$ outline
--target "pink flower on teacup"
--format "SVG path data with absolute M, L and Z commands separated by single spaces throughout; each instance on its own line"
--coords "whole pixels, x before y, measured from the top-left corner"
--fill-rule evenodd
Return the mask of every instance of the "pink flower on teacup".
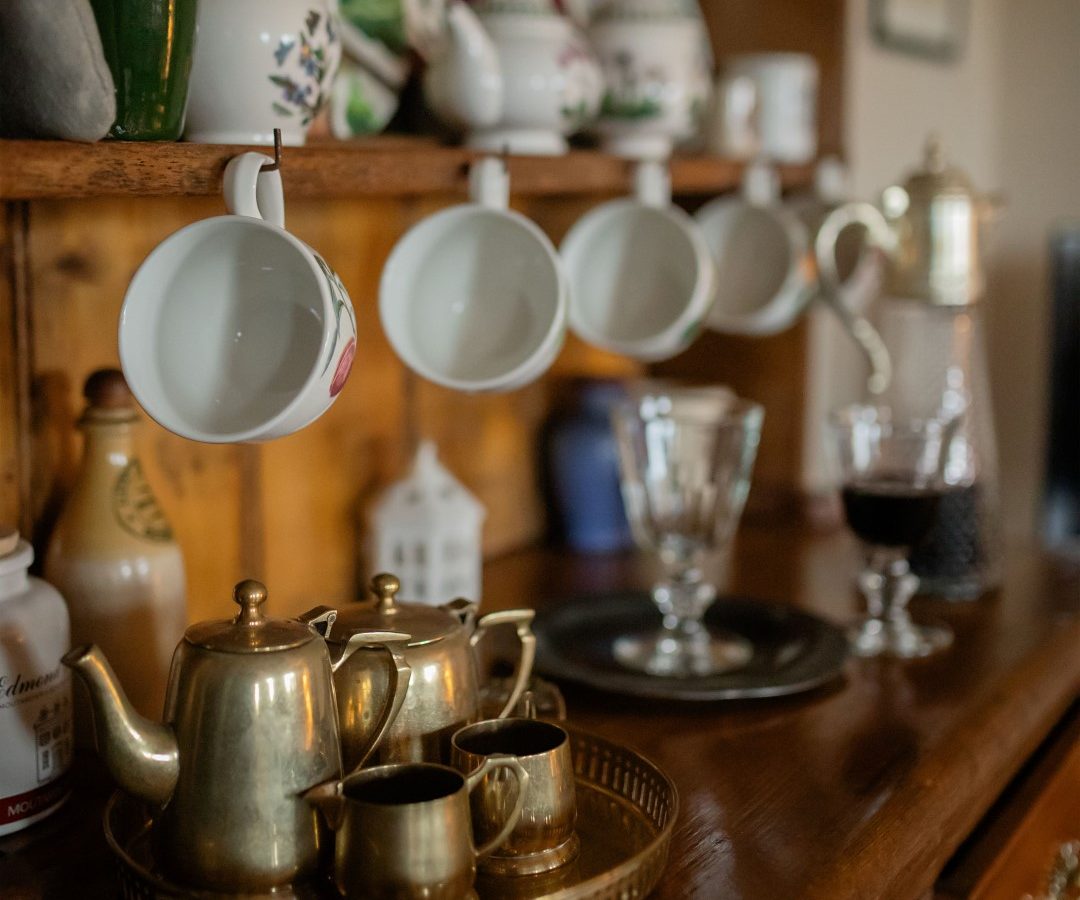
M 356 338 L 350 338 L 339 359 L 329 390 L 330 396 L 335 397 L 343 388 L 350 374 L 356 351 Z

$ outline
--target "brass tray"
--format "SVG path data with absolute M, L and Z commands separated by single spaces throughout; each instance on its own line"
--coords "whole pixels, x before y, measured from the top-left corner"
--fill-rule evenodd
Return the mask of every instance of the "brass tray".
M 655 886 L 666 863 L 673 826 L 678 812 L 678 796 L 674 784 L 657 766 L 630 749 L 562 723 L 570 735 L 576 779 L 580 852 L 576 860 L 552 872 L 523 877 L 478 876 L 476 887 L 480 900 L 625 900 L 645 897 Z M 127 900 L 149 900 L 249 898 L 316 900 L 340 897 L 329 880 L 296 886 L 270 894 L 238 895 L 192 890 L 169 882 L 155 867 L 152 852 L 153 818 L 148 805 L 117 790 L 108 801 L 103 815 L 105 836 L 118 862 L 119 895 Z

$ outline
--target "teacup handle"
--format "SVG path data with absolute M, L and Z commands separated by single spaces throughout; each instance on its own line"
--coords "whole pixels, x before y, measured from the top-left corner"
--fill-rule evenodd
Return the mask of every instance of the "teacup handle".
M 670 173 L 666 161 L 654 160 L 644 160 L 637 163 L 634 169 L 633 176 L 634 197 L 641 205 L 657 208 L 667 208 L 671 202 L 671 184 Z
M 509 204 L 509 174 L 504 160 L 494 157 L 485 157 L 472 163 L 469 168 L 469 195 L 472 202 L 494 209 L 507 209 Z
M 488 630 L 498 625 L 511 624 L 516 625 L 516 632 L 522 648 L 515 668 L 513 686 L 507 701 L 496 718 L 504 718 L 514 709 L 526 687 L 532 674 L 536 650 L 536 639 L 531 627 L 536 611 L 529 609 L 497 611 L 483 615 L 476 621 L 476 628 L 470 639 L 470 645 L 474 647 Z
M 393 645 L 411 640 L 411 635 L 396 632 L 361 632 L 351 636 L 338 659 L 331 664 L 334 672 L 359 649 L 372 646 L 386 651 L 390 658 L 390 696 L 382 711 L 370 740 L 349 774 L 360 770 L 372 753 L 380 744 L 402 708 L 411 678 L 411 668 L 404 655 L 397 651 Z
M 514 772 L 517 779 L 518 787 L 515 803 L 501 829 L 495 837 L 475 850 L 478 859 L 489 855 L 506 841 L 519 822 L 523 809 L 529 778 L 528 773 L 516 757 L 508 754 L 492 754 L 484 759 L 483 763 L 472 772 L 465 776 L 467 791 L 471 794 L 479 785 L 486 774 L 495 768 L 507 768 Z
M 262 171 L 262 166 L 275 163 L 272 158 L 258 152 L 247 152 L 232 158 L 226 165 L 223 182 L 223 191 L 227 208 L 230 214 L 250 217 L 264 220 L 279 227 L 284 227 L 284 203 L 281 176 L 278 170 Z

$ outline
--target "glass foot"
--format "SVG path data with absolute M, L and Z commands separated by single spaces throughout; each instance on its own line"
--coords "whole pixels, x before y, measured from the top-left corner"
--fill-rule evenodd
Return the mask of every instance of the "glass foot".
M 711 632 L 700 635 L 701 639 L 687 640 L 662 632 L 651 635 L 620 636 L 614 642 L 613 653 L 616 660 L 627 668 L 662 677 L 684 677 L 707 676 L 741 668 L 749 662 L 753 654 L 753 647 L 750 641 L 738 635 L 728 632 L 721 633 Z
M 910 622 L 893 623 L 887 620 L 868 618 L 852 626 L 847 632 L 853 654 L 863 657 L 887 656 L 905 659 L 926 657 L 949 647 L 953 641 L 953 632 L 945 625 L 917 625 Z

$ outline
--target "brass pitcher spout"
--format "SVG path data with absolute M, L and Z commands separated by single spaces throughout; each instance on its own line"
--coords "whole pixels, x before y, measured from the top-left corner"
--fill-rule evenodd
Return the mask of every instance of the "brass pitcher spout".
M 178 745 L 172 729 L 166 725 L 152 722 L 136 712 L 124 694 L 112 669 L 101 650 L 95 645 L 84 645 L 71 649 L 60 662 L 72 669 L 86 686 L 91 700 L 98 750 L 110 772 L 120 787 L 132 794 L 153 803 L 162 804 L 169 799 L 177 782 L 179 767 Z

